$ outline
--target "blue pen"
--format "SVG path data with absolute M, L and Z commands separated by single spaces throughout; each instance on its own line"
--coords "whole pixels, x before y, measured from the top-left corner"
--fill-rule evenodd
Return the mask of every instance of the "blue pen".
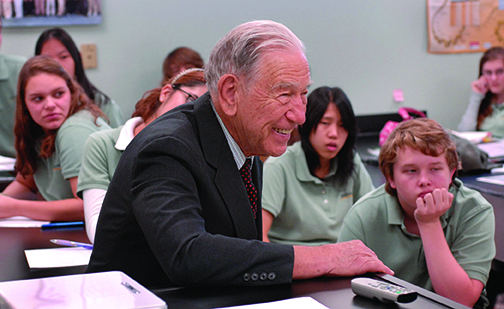
M 82 227 L 84 226 L 84 222 L 82 221 L 76 221 L 74 222 L 57 222 L 45 224 L 44 223 L 41 227 L 42 229 L 57 228 L 67 228 L 78 227 Z
M 82 247 L 88 249 L 93 249 L 93 245 L 92 244 L 77 242 L 68 240 L 56 239 L 50 239 L 51 242 L 59 245 L 77 247 Z

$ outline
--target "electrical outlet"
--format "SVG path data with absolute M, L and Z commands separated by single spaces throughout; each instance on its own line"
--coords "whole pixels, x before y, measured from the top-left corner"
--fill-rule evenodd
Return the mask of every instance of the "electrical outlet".
M 81 47 L 81 56 L 83 64 L 84 69 L 88 69 L 97 68 L 97 49 L 96 44 L 90 43 L 92 44 L 82 44 Z

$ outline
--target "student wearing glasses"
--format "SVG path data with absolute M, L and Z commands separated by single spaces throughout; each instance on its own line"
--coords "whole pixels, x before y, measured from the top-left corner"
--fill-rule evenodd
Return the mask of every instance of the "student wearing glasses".
M 458 131 L 490 131 L 494 137 L 504 138 L 504 123 L 502 119 L 504 115 L 504 48 L 500 47 L 493 47 L 486 51 L 480 60 L 479 73 L 479 78 L 471 83 L 472 92 L 469 105 L 458 126 Z
M 92 134 L 85 143 L 82 165 L 78 180 L 77 194 L 83 199 L 86 228 L 87 234 L 91 242 L 94 242 L 94 237 L 99 214 L 108 187 L 120 158 L 123 152 L 134 137 L 144 128 L 157 118 L 166 112 L 178 106 L 195 100 L 207 91 L 203 70 L 193 68 L 182 72 L 165 83 L 164 87 L 154 89 L 145 93 L 143 98 L 135 105 L 135 110 L 131 118 L 122 126 L 118 128 L 104 131 L 99 134 Z

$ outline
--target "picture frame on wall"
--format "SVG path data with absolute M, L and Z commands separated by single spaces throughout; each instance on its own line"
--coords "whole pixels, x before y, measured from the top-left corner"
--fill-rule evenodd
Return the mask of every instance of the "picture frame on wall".
M 13 27 L 52 26 L 73 25 L 88 25 L 100 24 L 102 19 L 101 0 L 0 0 L 0 16 L 2 19 L 2 27 Z

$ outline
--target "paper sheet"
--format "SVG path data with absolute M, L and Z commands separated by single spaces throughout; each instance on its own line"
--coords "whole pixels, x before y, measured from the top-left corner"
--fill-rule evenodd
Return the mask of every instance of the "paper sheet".
M 51 222 L 47 221 L 39 221 L 30 219 L 26 217 L 19 216 L 15 216 L 10 218 L 0 219 L 0 227 L 8 227 L 12 228 L 27 227 L 25 228 L 32 227 L 38 227 L 40 228 L 43 224 L 47 224 Z
M 115 309 L 133 308 L 167 309 L 166 303 L 161 299 L 125 274 L 117 271 L 93 273 L 61 276 L 0 282 L 0 308 L 11 308 L 66 309 L 70 308 Z
M 16 159 L 7 157 L 1 156 L 0 156 L 0 171 L 13 171 L 14 169 L 15 160 Z
M 402 89 L 395 89 L 397 90 L 393 90 L 393 97 L 395 102 L 404 102 L 404 94 Z
M 25 254 L 30 268 L 49 268 L 66 267 L 88 265 L 92 250 L 78 247 L 72 247 L 70 248 L 61 248 L 41 249 L 25 250 Z
M 476 180 L 482 182 L 490 183 L 493 184 L 500 185 L 504 186 L 504 175 L 497 175 L 495 176 L 477 177 Z
M 379 147 L 377 148 L 373 148 L 375 149 L 368 148 L 368 153 L 369 153 L 374 156 L 378 157 L 380 152 L 380 148 Z
M 467 139 L 468 140 L 473 143 L 475 143 L 488 142 L 491 137 L 492 136 L 490 132 L 482 131 L 478 131 L 460 132 L 452 130 L 451 129 L 451 133 L 461 138 Z
M 479 149 L 483 150 L 483 151 L 487 152 L 490 158 L 494 158 L 503 157 L 504 155 L 504 140 L 498 140 L 500 141 L 486 143 L 480 144 L 477 145 Z
M 314 299 L 310 297 L 298 297 L 300 298 L 295 298 L 278 301 L 265 303 L 256 304 L 221 308 L 220 309 L 230 308 L 237 309 L 299 309 L 303 308 L 303 309 L 307 308 L 314 309 L 329 309 Z

